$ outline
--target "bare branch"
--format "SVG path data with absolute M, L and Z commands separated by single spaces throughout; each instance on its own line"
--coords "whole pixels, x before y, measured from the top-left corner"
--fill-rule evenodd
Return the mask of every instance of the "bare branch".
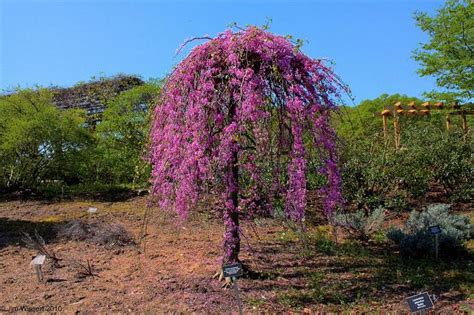
M 185 46 L 191 42 L 195 41 L 196 40 L 212 40 L 213 38 L 209 36 L 204 36 L 202 37 L 195 37 L 187 40 L 182 44 L 181 44 L 176 53 L 175 56 L 177 56 Z

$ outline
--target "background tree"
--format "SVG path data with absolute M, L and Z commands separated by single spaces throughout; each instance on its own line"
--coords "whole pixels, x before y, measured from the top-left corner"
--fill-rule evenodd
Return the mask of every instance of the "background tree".
M 175 210 L 183 220 L 204 192 L 211 192 L 220 196 L 225 228 L 223 264 L 239 261 L 240 239 L 239 218 L 243 215 L 252 215 L 270 211 L 276 203 L 284 202 L 286 217 L 303 225 L 306 202 L 306 185 L 308 159 L 313 156 L 309 151 L 317 148 L 321 166 L 318 170 L 326 177 L 326 184 L 321 190 L 325 212 L 330 217 L 340 200 L 340 181 L 334 144 L 336 135 L 329 125 L 330 112 L 335 109 L 334 100 L 341 85 L 335 75 L 320 61 L 309 58 L 284 37 L 272 35 L 253 26 L 238 32 L 228 31 L 195 48 L 174 70 L 166 82 L 160 103 L 156 108 L 151 135 L 151 160 L 153 167 L 153 194 L 158 197 L 160 207 L 165 210 Z
M 145 159 L 149 137 L 149 130 L 154 106 L 161 87 L 161 81 L 153 80 L 147 83 L 123 92 L 116 97 L 108 100 L 101 122 L 98 126 L 96 132 L 98 143 L 94 153 L 95 157 L 94 168 L 97 173 L 97 180 L 110 183 L 129 183 L 142 185 L 148 182 L 150 175 L 150 165 Z
M 19 89 L 13 94 L 0 97 L 0 158 L 2 162 L 0 166 L 0 189 L 7 190 L 30 188 L 36 188 L 40 182 L 50 180 L 77 181 L 82 176 L 75 170 L 80 169 L 79 164 L 88 161 L 84 151 L 92 143 L 92 137 L 85 127 L 85 112 L 77 110 L 71 110 L 61 111 L 52 104 L 52 94 L 50 90 L 41 88 L 37 89 Z
M 449 100 L 459 99 L 468 100 L 472 100 L 474 88 L 474 76 L 473 72 L 474 62 L 474 6 L 470 0 L 448 0 L 444 6 L 439 10 L 435 16 L 431 17 L 426 13 L 422 12 L 415 13 L 415 18 L 419 27 L 429 36 L 429 41 L 414 52 L 414 56 L 415 60 L 419 61 L 422 67 L 418 72 L 423 76 L 434 76 L 439 87 L 446 89 L 446 92 L 430 92 L 428 97 Z

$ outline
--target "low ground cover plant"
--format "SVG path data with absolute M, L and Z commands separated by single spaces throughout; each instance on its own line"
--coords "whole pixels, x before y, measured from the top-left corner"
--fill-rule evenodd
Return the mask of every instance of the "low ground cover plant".
M 464 251 L 464 242 L 470 238 L 470 226 L 469 219 L 464 216 L 449 213 L 450 205 L 444 204 L 435 204 L 427 207 L 421 212 L 415 210 L 410 213 L 410 216 L 403 228 L 392 228 L 387 232 L 387 237 L 398 245 L 402 255 L 407 256 L 419 257 L 433 255 L 435 249 L 433 240 L 434 236 L 429 231 L 429 226 L 439 225 L 443 232 L 439 236 L 439 250 L 440 256 L 451 257 Z
M 340 226 L 344 228 L 351 234 L 360 240 L 364 241 L 368 241 L 373 235 L 381 230 L 385 219 L 385 211 L 383 207 L 377 207 L 376 209 L 368 213 L 361 210 L 355 212 L 349 213 L 340 213 L 334 216 L 334 223 L 336 226 Z

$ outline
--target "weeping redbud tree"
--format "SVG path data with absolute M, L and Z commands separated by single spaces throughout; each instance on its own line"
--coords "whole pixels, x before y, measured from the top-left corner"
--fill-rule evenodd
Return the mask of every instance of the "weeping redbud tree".
M 307 193 L 307 177 L 309 165 L 315 157 L 318 161 L 317 171 L 324 179 L 324 186 L 320 189 L 326 215 L 330 217 L 341 200 L 340 183 L 335 146 L 335 134 L 328 121 L 331 111 L 336 109 L 335 103 L 343 86 L 331 70 L 320 60 L 311 59 L 305 55 L 285 37 L 277 36 L 255 27 L 251 27 L 235 32 L 229 30 L 198 46 L 173 70 L 164 87 L 159 104 L 156 108 L 151 134 L 151 154 L 153 185 L 152 192 L 156 196 L 160 209 L 175 211 L 183 221 L 202 196 L 213 192 L 220 198 L 225 228 L 223 264 L 237 262 L 240 249 L 240 235 L 239 218 L 250 217 L 271 211 L 277 204 L 283 205 L 287 218 L 299 223 L 304 221 Z

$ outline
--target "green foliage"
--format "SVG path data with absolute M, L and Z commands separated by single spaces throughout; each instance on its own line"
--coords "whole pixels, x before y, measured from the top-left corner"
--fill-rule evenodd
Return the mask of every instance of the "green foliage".
M 95 179 L 102 182 L 117 183 L 135 183 L 142 184 L 146 182 L 151 174 L 149 164 L 145 161 L 149 130 L 154 106 L 159 93 L 161 84 L 157 81 L 152 81 L 146 84 L 135 87 L 122 93 L 109 101 L 103 115 L 103 119 L 97 128 L 98 143 L 94 153 L 95 157 L 94 161 Z
M 334 255 L 336 252 L 337 248 L 336 244 L 333 239 L 327 236 L 321 236 L 314 239 L 314 245 L 317 252 L 327 255 Z
M 448 256 L 459 252 L 463 247 L 463 242 L 469 238 L 470 228 L 469 218 L 463 216 L 453 215 L 449 213 L 449 205 L 441 204 L 436 204 L 427 207 L 423 212 L 412 211 L 404 229 L 393 228 L 387 233 L 387 237 L 399 245 L 401 253 L 408 256 L 420 256 L 433 254 L 434 248 L 433 238 L 428 229 L 429 226 L 438 225 L 442 228 L 442 232 L 439 237 L 439 242 L 440 254 Z
M 76 170 L 81 169 L 80 164 L 87 162 L 86 148 L 92 143 L 92 138 L 85 128 L 85 113 L 78 110 L 61 111 L 52 104 L 52 94 L 50 90 L 38 88 L 34 89 L 17 90 L 14 94 L 4 96 L 0 98 L 0 161 L 0 191 L 35 187 L 44 181 L 63 180 L 69 183 L 78 180 L 82 175 Z
M 439 93 L 432 92 L 430 95 L 440 99 L 453 100 L 454 98 L 469 99 L 473 98 L 474 84 L 473 70 L 474 50 L 474 5 L 468 0 L 448 0 L 442 8 L 438 10 L 437 14 L 432 17 L 423 12 L 416 12 L 415 17 L 417 24 L 429 37 L 429 41 L 425 43 L 418 49 L 414 51 L 414 58 L 422 65 L 418 72 L 423 76 L 434 76 L 439 87 L 447 89 L 447 92 Z
M 145 154 L 151 117 L 161 85 L 160 81 L 150 81 L 146 84 L 135 78 L 118 77 L 110 80 L 103 79 L 72 88 L 76 94 L 66 89 L 52 88 L 18 89 L 13 93 L 0 97 L 0 168 L 0 192 L 30 189 L 49 195 L 77 191 L 68 187 L 75 186 L 88 192 L 88 187 L 104 187 L 108 191 L 114 186 L 133 185 L 144 185 L 149 177 L 150 168 L 145 159 Z M 84 110 L 62 110 L 54 105 L 59 101 L 62 105 L 96 97 L 103 97 L 99 100 L 106 103 L 106 109 L 100 116 L 101 123 L 96 126 L 88 122 L 99 118 L 86 115 Z M 134 87 L 120 94 L 120 83 Z
M 451 133 L 447 135 L 439 135 L 432 144 L 429 149 L 429 164 L 428 168 L 432 175 L 433 180 L 441 185 L 453 201 L 470 201 L 474 196 L 474 145 L 472 137 L 464 139 L 462 133 Z
M 384 95 L 372 101 L 364 101 L 359 106 L 352 108 L 346 113 L 342 112 L 340 117 L 333 117 L 341 140 L 341 167 L 343 190 L 345 199 L 357 208 L 373 209 L 380 205 L 390 208 L 405 209 L 408 199 L 421 197 L 435 185 L 441 186 L 449 197 L 455 200 L 469 200 L 473 195 L 474 171 L 473 157 L 474 145 L 472 137 L 463 135 L 460 128 L 454 128 L 450 133 L 445 130 L 443 113 L 434 112 L 428 117 L 400 117 L 401 131 L 401 148 L 396 150 L 393 141 L 393 127 L 389 126 L 389 137 L 386 143 L 383 136 L 382 119 L 377 115 L 385 105 L 393 104 L 398 100 L 403 100 L 403 103 L 416 99 L 398 95 Z
M 459 131 L 448 132 L 439 124 L 443 119 L 434 115 L 428 119 L 424 118 L 405 120 L 404 132 L 402 134 L 402 149 L 396 153 L 399 163 L 399 170 L 394 170 L 394 175 L 399 181 L 398 188 L 407 191 L 409 196 L 419 197 L 425 194 L 429 189 L 431 185 L 439 184 L 448 196 L 454 200 L 469 200 L 473 193 L 474 171 L 473 159 L 474 143 L 470 137 L 466 137 Z
M 390 193 L 392 199 L 400 197 L 399 195 L 393 196 L 393 189 L 396 185 L 396 179 L 391 175 L 390 168 L 391 164 L 395 161 L 391 152 L 387 152 L 386 148 L 374 142 L 369 143 L 365 142 L 354 142 L 350 143 L 344 148 L 341 158 L 341 169 L 344 198 L 357 208 L 373 209 L 379 205 L 383 205 Z
M 374 99 L 370 100 L 363 100 L 357 107 L 343 107 L 339 113 L 334 117 L 333 122 L 337 130 L 338 135 L 346 142 L 356 140 L 360 141 L 365 139 L 369 142 L 374 135 L 382 136 L 382 127 L 381 118 L 379 114 L 384 108 L 386 106 L 390 106 L 399 101 L 405 104 L 414 101 L 421 104 L 421 100 L 401 94 L 394 94 L 390 95 L 385 93 Z
M 367 214 L 363 211 L 359 211 L 351 213 L 342 213 L 335 215 L 334 219 L 334 223 L 345 228 L 354 235 L 361 240 L 368 241 L 373 235 L 381 230 L 385 219 L 385 211 L 383 207 L 379 207 Z
M 338 135 L 341 139 L 341 166 L 343 187 L 345 198 L 358 208 L 363 207 L 367 210 L 375 208 L 379 205 L 384 205 L 404 208 L 406 198 L 405 193 L 396 189 L 402 169 L 398 168 L 400 154 L 384 143 L 381 117 L 379 114 L 385 106 L 390 106 L 399 101 L 406 103 L 411 101 L 422 102 L 415 98 L 397 94 L 391 95 L 383 94 L 374 100 L 364 100 L 356 108 L 344 108 L 334 120 Z M 409 176 L 417 174 L 412 172 L 406 172 Z

